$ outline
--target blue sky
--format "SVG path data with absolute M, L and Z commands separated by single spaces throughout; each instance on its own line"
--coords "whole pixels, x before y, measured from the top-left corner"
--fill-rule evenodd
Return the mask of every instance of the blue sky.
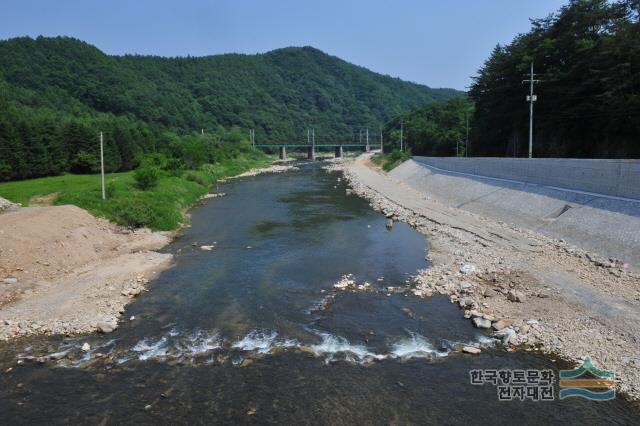
M 169 56 L 197 56 L 230 52 L 245 53 L 265 52 L 279 47 L 310 45 L 354 63 L 382 73 L 435 87 L 449 87 L 464 89 L 470 84 L 470 80 L 495 45 L 508 43 L 515 35 L 529 29 L 529 18 L 544 17 L 568 2 L 564 0 L 397 0 L 390 1 L 338 0 L 309 1 L 279 0 L 270 1 L 248 0 L 101 0 L 3 0 L 0 9 L 0 39 L 28 35 L 68 35 L 87 41 L 108 54 L 136 53 Z

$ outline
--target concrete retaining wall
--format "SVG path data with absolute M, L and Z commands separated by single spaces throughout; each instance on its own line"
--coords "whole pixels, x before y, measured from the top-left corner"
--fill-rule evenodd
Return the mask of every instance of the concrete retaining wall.
M 502 177 L 498 179 L 467 175 L 440 170 L 447 163 L 439 162 L 436 169 L 422 162 L 409 160 L 392 171 L 391 175 L 431 198 L 448 206 L 463 209 L 474 213 L 538 232 L 557 239 L 562 239 L 581 248 L 630 263 L 634 269 L 640 269 L 640 201 L 629 201 L 570 191 L 512 180 L 505 181 L 514 176 Z M 594 192 L 592 188 L 581 187 L 580 191 Z M 557 181 L 551 186 L 559 186 Z
M 528 183 L 532 183 L 626 198 L 640 199 L 640 160 L 579 159 L 538 159 L 516 158 L 468 158 L 446 157 L 414 157 L 415 161 L 445 170 L 503 179 L 515 180 Z

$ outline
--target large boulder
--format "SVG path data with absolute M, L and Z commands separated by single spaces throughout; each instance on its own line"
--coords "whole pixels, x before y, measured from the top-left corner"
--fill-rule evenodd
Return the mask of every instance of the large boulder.
M 7 210 L 17 207 L 17 205 L 1 197 L 0 198 L 0 213 L 2 213 Z

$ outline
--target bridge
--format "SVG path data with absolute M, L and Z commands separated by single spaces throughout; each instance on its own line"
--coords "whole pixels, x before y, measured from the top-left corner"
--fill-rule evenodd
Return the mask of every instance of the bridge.
M 319 144 L 299 143 L 282 143 L 278 144 L 274 143 L 260 144 L 253 144 L 255 148 L 272 149 L 277 148 L 279 151 L 279 156 L 280 160 L 286 159 L 287 148 L 292 149 L 307 149 L 307 158 L 311 160 L 315 159 L 316 149 L 325 148 L 335 148 L 335 157 L 338 158 L 342 157 L 344 152 L 344 148 L 360 148 L 367 152 L 371 151 L 371 145 L 367 142 L 362 143 L 350 142 L 336 142 L 334 143 L 323 143 Z

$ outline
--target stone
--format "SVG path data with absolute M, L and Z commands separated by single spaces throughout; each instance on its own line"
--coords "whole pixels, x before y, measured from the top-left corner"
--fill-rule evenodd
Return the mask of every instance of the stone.
M 204 251 L 212 251 L 214 247 L 213 245 L 203 245 L 199 247 L 201 248 L 200 249 Z
M 90 343 L 85 342 L 82 346 L 81 348 L 83 352 L 89 352 L 91 349 L 90 345 L 88 344 Z
M 486 288 L 484 292 L 484 297 L 488 298 L 497 296 L 498 292 L 490 288 Z
M 117 326 L 118 325 L 113 322 L 109 321 L 102 321 L 97 324 L 97 330 L 102 333 L 110 333 L 114 331 L 117 327 Z
M 512 325 L 514 321 L 510 319 L 502 319 L 493 323 L 492 328 L 497 331 L 499 331 L 503 329 Z
M 470 275 L 475 273 L 476 272 L 476 268 L 474 265 L 470 264 L 465 264 L 460 268 L 460 272 L 465 275 Z
M 387 230 L 388 229 L 392 229 L 393 225 L 393 221 L 392 219 L 388 219 L 386 223 Z
M 471 346 L 464 346 L 461 351 L 470 354 L 474 354 L 474 355 L 482 353 L 481 352 L 481 350 L 482 349 Z
M 460 285 L 460 292 L 465 293 L 471 293 L 473 290 L 473 285 L 470 283 L 466 282 L 462 282 Z
M 515 290 L 510 290 L 507 294 L 507 298 L 509 301 L 523 303 L 526 299 L 526 298 L 523 293 Z
M 472 321 L 477 328 L 487 329 L 491 328 L 491 321 L 488 320 L 481 317 L 474 317 Z
M 507 345 L 515 338 L 516 334 L 516 333 L 513 329 L 509 328 L 505 328 L 495 333 L 494 332 L 494 336 L 500 339 L 503 345 Z
M 3 279 L 3 283 L 8 284 L 16 284 L 18 282 L 17 278 L 13 277 L 7 277 Z
M 465 308 L 472 308 L 476 305 L 473 299 L 467 297 L 459 300 L 459 303 L 460 307 Z

